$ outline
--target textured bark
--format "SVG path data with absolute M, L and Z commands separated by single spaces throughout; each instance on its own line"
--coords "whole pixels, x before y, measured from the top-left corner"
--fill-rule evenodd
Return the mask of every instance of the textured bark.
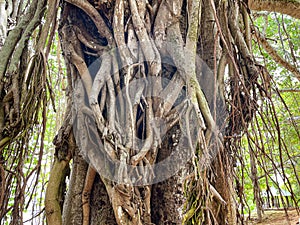
M 183 177 L 181 173 L 180 173 L 170 178 L 165 181 L 159 183 L 152 186 L 152 197 L 151 201 L 152 221 L 155 225 L 181 224 L 184 211 L 183 207 L 185 200 L 183 192 Z
M 81 194 L 83 190 L 84 183 L 87 169 L 88 166 L 86 162 L 82 157 L 78 155 L 78 150 L 76 150 L 73 159 L 73 165 L 71 169 L 71 173 L 68 192 L 67 193 L 63 208 L 63 215 L 62 219 L 63 221 L 63 225 L 82 225 L 83 219 L 82 214 L 83 216 L 82 201 Z
M 152 186 L 151 201 L 152 222 L 157 225 L 162 225 L 181 224 L 184 212 L 184 204 L 186 200 L 184 194 L 184 180 L 189 173 L 190 175 L 191 166 L 188 162 L 185 167 L 181 169 L 178 173 L 166 180 L 158 183 Z M 163 150 L 158 157 L 158 161 L 162 160 L 169 156 L 176 146 L 174 144 L 179 137 L 178 128 L 174 127 L 168 135 L 164 142 L 164 145 L 162 146 Z M 164 170 L 171 170 L 171 168 L 164 168 Z
M 91 195 L 90 202 L 90 206 L 91 210 L 90 215 L 90 224 L 92 225 L 105 224 L 113 225 L 117 225 L 115 217 L 113 211 L 112 205 L 110 204 L 110 200 L 105 188 L 105 186 L 98 175 L 96 177 Z
M 74 156 L 73 161 L 72 173 L 70 178 L 69 189 L 66 196 L 66 200 L 64 204 L 63 211 L 63 225 L 83 225 L 83 209 L 82 194 L 87 171 L 88 164 L 86 162 L 77 152 Z M 96 176 L 90 197 L 89 208 L 90 206 L 89 224 L 94 225 L 103 224 L 116 225 L 112 207 L 104 185 L 101 180 L 99 176 Z

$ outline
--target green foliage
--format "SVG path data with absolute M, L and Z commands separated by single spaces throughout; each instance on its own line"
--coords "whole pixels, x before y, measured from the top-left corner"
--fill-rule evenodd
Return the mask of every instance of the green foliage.
M 282 58 L 299 68 L 300 50 L 300 40 L 299 35 L 300 25 L 300 21 L 289 16 L 283 15 L 276 13 L 258 13 L 254 15 L 254 23 L 272 46 Z M 294 88 L 299 87 L 299 82 L 294 78 L 292 74 L 284 68 L 277 64 L 261 47 L 255 43 L 253 51 L 255 55 L 257 60 L 262 63 L 268 70 L 275 81 L 279 88 L 283 88 L 290 87 L 291 84 Z

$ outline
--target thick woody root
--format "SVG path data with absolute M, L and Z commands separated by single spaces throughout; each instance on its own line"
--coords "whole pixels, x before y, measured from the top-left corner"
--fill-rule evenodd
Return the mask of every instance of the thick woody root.
M 83 217 L 83 225 L 89 225 L 90 207 L 90 197 L 92 189 L 96 174 L 96 171 L 90 166 L 89 166 L 85 180 L 85 184 L 82 193 L 82 199 Z

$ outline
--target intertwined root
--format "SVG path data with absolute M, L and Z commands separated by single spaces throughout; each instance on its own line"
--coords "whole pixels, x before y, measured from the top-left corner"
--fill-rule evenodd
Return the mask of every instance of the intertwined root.
M 212 149 L 221 149 L 222 139 L 216 124 L 217 100 L 222 103 L 220 107 L 224 111 L 223 82 L 225 67 L 229 63 L 232 74 L 245 73 L 255 81 L 257 72 L 247 44 L 241 36 L 241 32 L 236 24 L 239 19 L 235 17 L 239 5 L 230 2 L 232 9 L 232 23 L 228 23 L 227 16 L 220 13 L 225 19 L 221 24 L 218 20 L 214 2 L 193 0 L 184 3 L 180 0 L 172 1 L 153 2 L 130 0 L 118 0 L 114 3 L 109 1 L 102 3 L 83 0 L 67 0 L 71 5 L 65 6 L 71 8 L 75 6 L 79 8 L 76 12 L 82 14 L 81 22 L 77 21 L 79 16 L 75 14 L 69 15 L 72 25 L 68 23 L 66 14 L 60 29 L 66 59 L 69 63 L 75 91 L 82 85 L 85 91 L 76 91 L 75 112 L 79 129 L 78 134 L 85 138 L 81 141 L 81 150 L 88 160 L 93 169 L 89 169 L 83 198 L 84 204 L 84 221 L 88 222 L 89 212 L 87 204 L 95 173 L 94 169 L 101 174 L 104 161 L 113 166 L 118 162 L 118 166 L 113 171 L 105 172 L 107 176 L 113 177 L 113 181 L 106 180 L 106 176 L 102 176 L 112 203 L 118 223 L 143 224 L 151 224 L 150 207 L 150 186 L 134 186 L 152 183 L 157 175 L 151 168 L 155 165 L 157 156 L 160 152 L 163 136 L 177 123 L 186 130 L 186 144 L 192 152 L 195 171 L 194 180 L 204 196 L 213 195 L 221 205 L 226 203 L 215 188 L 211 185 L 202 169 L 210 165 L 204 159 L 210 160 L 212 154 L 208 147 L 214 142 Z M 203 3 L 212 8 L 210 16 L 216 20 L 217 28 L 214 32 L 216 36 L 218 30 L 221 39 L 215 38 L 216 45 L 222 40 L 225 52 L 220 58 L 218 52 L 214 49 L 215 65 L 220 64 L 215 73 L 210 74 L 215 90 L 210 95 L 210 107 L 200 85 L 197 75 L 203 66 L 197 64 L 198 41 L 200 32 L 201 14 L 205 15 Z M 231 44 L 232 36 L 244 57 L 246 68 L 241 72 L 232 53 Z M 202 206 L 209 204 L 209 200 L 202 201 L 196 199 L 199 205 L 196 209 L 190 210 L 184 220 L 190 220 Z M 191 120 L 196 114 L 196 125 L 199 129 L 195 143 Z M 251 82 L 243 83 L 242 88 L 247 95 L 251 88 Z M 88 23 L 94 31 L 88 31 L 83 24 Z M 164 127 L 156 123 L 157 119 L 164 121 Z M 96 72 L 91 69 L 98 59 Z M 94 149 L 102 145 L 101 154 Z M 185 21 L 181 17 L 182 13 L 187 16 Z M 252 114 L 245 109 L 245 114 Z M 76 75 L 80 76 L 80 82 Z M 95 127 L 91 125 L 95 121 Z M 97 158 L 97 154 L 103 155 Z M 206 210 L 206 214 L 212 213 Z

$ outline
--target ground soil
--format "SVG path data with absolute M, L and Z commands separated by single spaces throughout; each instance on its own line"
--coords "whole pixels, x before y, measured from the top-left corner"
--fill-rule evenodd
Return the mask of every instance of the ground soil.
M 251 219 L 248 224 L 251 225 L 296 225 L 297 222 L 299 222 L 300 215 L 298 214 L 296 210 L 289 210 L 287 211 L 288 215 L 289 218 L 287 219 L 286 215 L 284 210 L 268 210 L 267 212 L 266 210 L 263 219 L 263 220 L 261 223 L 257 222 L 254 215 L 254 219 Z

